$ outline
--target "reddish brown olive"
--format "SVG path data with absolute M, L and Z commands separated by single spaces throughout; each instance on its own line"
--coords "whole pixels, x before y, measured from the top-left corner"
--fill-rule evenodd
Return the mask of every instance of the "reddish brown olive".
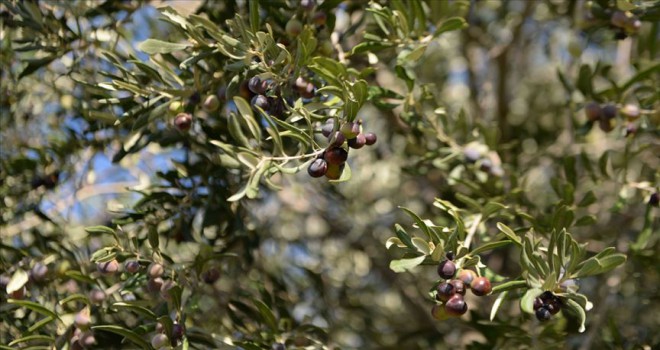
M 492 290 L 491 284 L 488 278 L 484 277 L 477 277 L 471 282 L 470 286 L 473 293 L 474 294 L 478 296 L 484 296 L 490 293 Z
M 444 279 L 449 279 L 453 278 L 456 272 L 456 266 L 454 262 L 450 260 L 443 260 L 443 262 L 442 260 L 438 266 L 437 271 L 437 272 L 440 277 Z
M 466 313 L 468 309 L 467 303 L 464 300 L 463 296 L 459 294 L 456 294 L 450 298 L 445 304 L 445 311 L 451 316 L 457 317 L 462 315 Z

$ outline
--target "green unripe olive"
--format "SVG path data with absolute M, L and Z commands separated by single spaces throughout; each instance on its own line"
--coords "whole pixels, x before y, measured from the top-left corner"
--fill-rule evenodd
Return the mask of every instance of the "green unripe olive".
M 345 122 L 340 128 L 340 130 L 348 140 L 355 138 L 360 132 L 360 124 L 357 122 Z
M 151 340 L 151 344 L 153 348 L 158 349 L 162 347 L 169 346 L 170 344 L 168 337 L 165 334 L 159 333 L 153 336 Z
M 209 95 L 204 98 L 204 99 L 202 107 L 207 112 L 214 112 L 218 109 L 220 105 L 220 101 L 216 95 Z
M 285 27 L 285 31 L 288 36 L 292 37 L 296 37 L 302 32 L 303 26 L 302 22 L 294 18 L 293 18 L 287 22 Z
M 451 316 L 447 314 L 447 313 L 443 304 L 435 304 L 432 308 L 431 313 L 434 319 L 442 321 L 447 319 Z
M 317 51 L 322 55 L 327 56 L 331 56 L 335 53 L 335 48 L 333 44 L 328 40 L 322 40 L 317 47 Z
M 492 287 L 490 282 L 488 278 L 484 277 L 477 277 L 471 282 L 470 286 L 473 293 L 474 294 L 478 296 L 483 296 L 487 295 L 492 291 Z
M 171 101 L 169 105 L 168 111 L 170 114 L 170 115 L 174 116 L 184 111 L 184 106 L 182 102 L 180 101 Z
M 466 313 L 468 309 L 467 303 L 464 300 L 463 296 L 459 294 L 456 294 L 450 298 L 445 304 L 445 310 L 448 315 L 456 317 L 460 316 Z
M 327 171 L 325 175 L 328 179 L 332 180 L 336 180 L 340 178 L 342 173 L 345 166 L 345 164 L 338 165 L 334 164 L 328 164 L 328 166 Z

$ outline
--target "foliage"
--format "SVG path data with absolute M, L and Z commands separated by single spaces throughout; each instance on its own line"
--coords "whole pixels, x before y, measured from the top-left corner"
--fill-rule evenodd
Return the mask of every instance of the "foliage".
M 472 348 L 652 348 L 660 343 L 656 333 L 657 237 L 659 74 L 657 47 L 659 3 L 651 1 L 522 2 L 293 0 L 196 2 L 196 10 L 129 2 L 26 2 L 3 0 L 0 5 L 2 17 L 2 147 L 0 151 L 0 210 L 2 283 L 0 341 L 8 347 L 73 349 L 78 347 L 177 348 Z M 458 319 L 435 317 L 438 277 L 427 272 L 451 255 L 458 269 L 470 269 L 493 282 L 491 295 L 479 299 L 466 296 L 470 312 Z M 328 179 L 311 179 L 305 169 L 337 147 L 349 153 Z M 563 311 L 544 324 L 535 319 L 535 300 L 546 291 L 557 297 Z M 365 149 L 337 139 L 376 131 L 378 143 Z

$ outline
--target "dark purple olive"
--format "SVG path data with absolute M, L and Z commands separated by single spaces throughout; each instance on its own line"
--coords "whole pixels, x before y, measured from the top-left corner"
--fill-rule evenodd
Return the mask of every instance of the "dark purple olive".
M 269 102 L 267 97 L 263 95 L 257 95 L 252 98 L 251 102 L 252 106 L 256 108 L 257 107 L 262 109 L 263 110 L 268 110 L 269 106 Z
M 334 129 L 334 121 L 333 119 L 329 119 L 322 125 L 321 130 L 322 134 L 326 137 L 329 137 L 332 133 Z
M 375 144 L 377 140 L 377 138 L 376 134 L 372 132 L 369 132 L 364 135 L 365 137 L 365 144 L 369 146 Z
M 347 151 L 340 147 L 334 147 L 336 148 L 331 148 L 325 151 L 324 156 L 325 161 L 329 164 L 332 164 L 339 165 L 343 163 L 347 160 L 348 155 Z
M 182 131 L 186 131 L 190 129 L 192 125 L 192 115 L 188 113 L 180 113 L 175 117 L 174 122 L 174 124 L 176 128 Z
M 255 94 L 259 95 L 264 93 L 266 91 L 263 89 L 262 80 L 257 76 L 253 76 L 248 82 L 248 86 L 249 90 Z
M 364 135 L 365 134 L 358 134 L 355 138 L 349 139 L 348 140 L 348 146 L 354 149 L 359 149 L 363 147 L 366 143 L 366 139 Z
M 329 141 L 331 146 L 335 147 L 339 147 L 343 145 L 346 139 L 344 135 L 344 134 L 339 131 L 337 131 L 334 133 L 335 134 L 330 136 L 328 141 Z
M 458 279 L 453 279 L 455 280 L 451 280 L 449 283 L 454 286 L 455 293 L 463 295 L 467 294 L 466 293 L 466 289 L 465 285 L 462 281 Z
M 446 282 L 442 282 L 437 286 L 436 291 L 436 300 L 445 302 L 449 300 L 456 292 L 454 285 L 450 283 Z
M 443 262 L 442 260 L 438 266 L 437 271 L 437 272 L 440 277 L 444 279 L 449 279 L 453 278 L 456 272 L 456 266 L 454 262 L 450 260 L 443 260 Z
M 327 174 L 328 168 L 328 164 L 325 160 L 321 158 L 317 158 L 309 165 L 308 170 L 308 174 L 312 177 L 321 177 Z
M 463 296 L 459 294 L 456 294 L 450 298 L 445 304 L 445 311 L 451 316 L 457 317 L 462 315 L 466 313 L 468 309 L 467 303 L 464 300 Z
M 602 109 L 598 103 L 594 102 L 590 102 L 586 104 L 584 108 L 585 114 L 588 120 L 593 122 L 599 120 L 602 114 Z
M 540 321 L 543 322 L 550 320 L 552 316 L 551 312 L 545 307 L 541 307 L 535 311 L 536 318 Z

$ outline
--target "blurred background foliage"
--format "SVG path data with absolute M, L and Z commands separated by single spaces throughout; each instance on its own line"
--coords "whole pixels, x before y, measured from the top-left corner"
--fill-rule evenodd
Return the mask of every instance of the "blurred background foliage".
M 89 303 L 95 325 L 115 325 L 132 331 L 139 339 L 128 343 L 117 329 L 94 329 L 97 347 L 118 348 L 149 342 L 162 316 L 186 326 L 186 335 L 179 347 L 259 349 L 284 344 L 288 347 L 393 349 L 498 348 L 650 349 L 659 347 L 658 209 L 651 205 L 660 180 L 658 22 L 660 6 L 652 1 L 333 1 L 319 1 L 311 13 L 297 0 L 259 1 L 258 29 L 267 31 L 295 57 L 300 48 L 284 32 L 292 16 L 307 22 L 313 37 L 332 43 L 328 51 L 316 52 L 357 70 L 369 85 L 369 98 L 359 112 L 364 128 L 379 135 L 375 146 L 350 152 L 351 180 L 337 184 L 311 178 L 304 172 L 272 175 L 280 190 L 267 189 L 262 181 L 257 198 L 226 202 L 246 182 L 246 167 L 228 167 L 219 160 L 220 149 L 208 140 L 237 144 L 222 122 L 236 109 L 232 104 L 234 76 L 244 80 L 264 67 L 247 56 L 243 66 L 218 53 L 203 57 L 204 47 L 150 57 L 137 46 L 148 39 L 191 43 L 191 30 L 177 28 L 176 19 L 198 16 L 233 36 L 228 20 L 252 21 L 249 1 L 11 1 L 0 2 L 1 27 L 0 150 L 0 265 L 4 290 L 19 271 L 28 271 L 26 304 L 8 303 L 5 293 L 1 296 L 0 345 L 69 348 L 76 314 Z M 433 267 L 419 267 L 411 273 L 395 274 L 388 266 L 396 254 L 384 248 L 396 222 L 413 231 L 411 218 L 397 207 L 406 207 L 421 217 L 448 226 L 452 221 L 432 204 L 437 197 L 469 210 L 459 193 L 484 204 L 493 200 L 508 205 L 515 228 L 550 228 L 562 203 L 575 213 L 569 231 L 594 254 L 611 245 L 629 257 L 625 265 L 605 275 L 582 279 L 582 290 L 596 306 L 587 315 L 587 332 L 578 334 L 574 319 L 564 316 L 544 326 L 522 313 L 515 302 L 507 303 L 493 322 L 487 320 L 495 297 L 470 300 L 470 312 L 461 319 L 434 321 L 427 292 L 437 278 Z M 163 263 L 179 291 L 165 296 L 145 291 L 146 275 L 123 272 L 112 277 L 99 273 L 93 259 L 140 260 L 143 272 L 152 261 Z M 106 89 L 112 82 L 130 78 L 140 89 L 164 86 L 145 65 L 164 75 L 153 57 L 169 66 L 184 84 L 152 108 L 140 109 L 149 99 L 130 89 Z M 622 107 L 630 103 L 641 110 L 639 119 L 618 115 L 611 129 L 586 120 L 583 107 L 590 101 Z M 521 268 L 513 246 L 484 253 L 481 260 L 497 275 L 515 278 Z M 171 101 L 182 101 L 196 120 L 188 134 L 174 129 L 166 108 Z M 375 18 L 389 9 L 405 15 L 410 26 L 405 32 L 398 21 L 387 33 Z M 610 19 L 615 11 L 631 11 L 642 27 L 618 28 Z M 197 107 L 201 95 L 217 94 L 223 106 L 212 114 Z M 493 221 L 479 227 L 477 241 L 487 242 L 498 234 Z M 327 24 L 315 26 L 312 13 L 327 13 Z M 98 304 L 88 297 L 97 288 L 108 295 Z M 36 265 L 49 268 L 45 280 L 33 277 Z M 182 16 L 161 20 L 164 5 Z M 220 274 L 218 281 L 203 283 L 210 270 Z M 314 122 L 342 114 L 319 112 Z M 273 74 L 289 79 L 288 65 Z M 527 223 L 514 213 L 525 212 L 534 219 Z M 98 259 L 104 247 L 115 247 Z M 303 155 L 317 149 L 298 149 Z

